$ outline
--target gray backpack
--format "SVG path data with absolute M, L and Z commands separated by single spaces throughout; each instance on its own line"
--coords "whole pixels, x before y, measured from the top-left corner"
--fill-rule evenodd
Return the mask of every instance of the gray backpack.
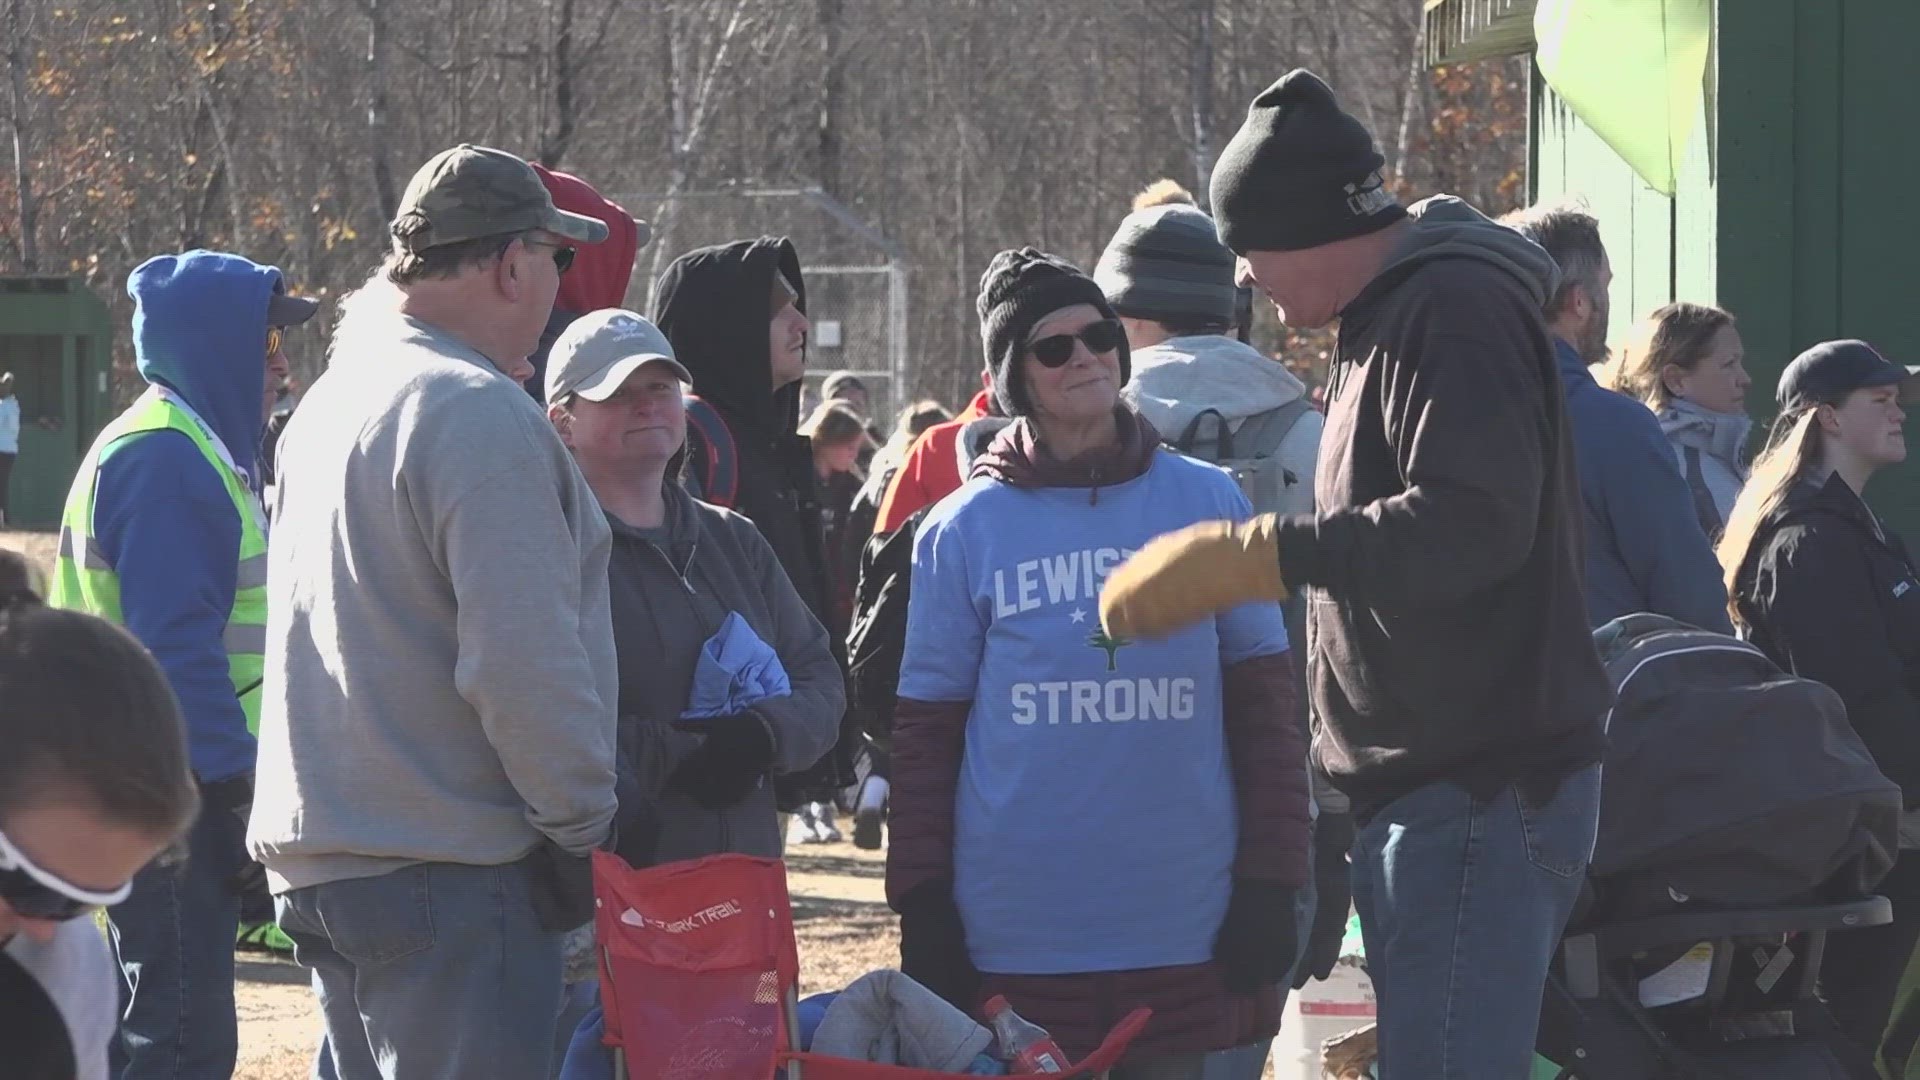
M 1171 445 L 1174 450 L 1226 468 L 1232 473 L 1256 513 L 1281 512 L 1290 505 L 1289 496 L 1298 485 L 1311 483 L 1312 478 L 1295 475 L 1278 460 L 1278 451 L 1297 422 L 1312 409 L 1303 397 L 1276 408 L 1245 419 L 1238 431 L 1231 430 L 1221 412 L 1207 408 L 1196 415 Z M 1211 436 L 1202 435 L 1202 428 L 1209 417 L 1213 422 Z
M 1303 397 L 1245 420 L 1237 431 L 1231 430 L 1222 414 L 1211 408 L 1198 413 L 1171 447 L 1177 451 L 1223 467 L 1232 473 L 1256 514 L 1295 509 L 1293 492 L 1301 484 L 1311 485 L 1313 477 L 1296 475 L 1278 460 L 1278 451 L 1296 423 L 1312 409 Z M 1297 594 L 1281 605 L 1291 646 L 1290 651 L 1296 690 L 1295 720 L 1311 741 L 1307 711 L 1306 658 L 1308 651 L 1304 598 Z M 1310 771 L 1316 802 L 1322 812 L 1345 812 L 1348 802 L 1315 770 Z M 1202 437 L 1201 430 L 1209 416 L 1213 421 L 1211 437 Z

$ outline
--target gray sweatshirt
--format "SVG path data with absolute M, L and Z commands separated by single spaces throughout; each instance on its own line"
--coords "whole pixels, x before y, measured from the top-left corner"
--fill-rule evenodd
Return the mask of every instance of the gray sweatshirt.
M 752 707 L 772 736 L 774 773 L 796 773 L 812 766 L 834 746 L 845 705 L 845 684 L 824 629 L 802 601 L 767 541 L 746 517 L 696 500 L 675 485 L 668 487 L 668 521 L 661 530 L 640 530 L 615 521 L 611 577 L 613 619 L 619 656 L 621 792 L 619 853 L 635 867 L 729 852 L 777 858 L 781 851 L 773 785 L 765 781 L 736 806 L 717 811 L 703 809 L 671 781 L 671 773 L 700 741 L 698 722 L 675 724 L 686 705 L 702 646 L 734 611 L 777 653 L 793 691 Z
M 580 855 L 606 840 L 613 817 L 617 678 L 607 581 L 611 533 L 597 501 L 538 405 L 480 354 L 434 326 L 398 314 L 396 292 L 376 284 L 351 300 L 332 343 L 329 369 L 310 389 L 281 441 L 269 566 L 268 638 L 256 792 L 248 839 L 275 892 L 383 873 L 423 861 L 495 866 L 521 859 L 545 837 Z

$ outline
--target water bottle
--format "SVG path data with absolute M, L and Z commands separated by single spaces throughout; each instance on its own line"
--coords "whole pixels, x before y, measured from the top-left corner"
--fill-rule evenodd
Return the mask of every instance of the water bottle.
M 1019 1016 L 1003 996 L 996 996 L 985 1002 L 985 1012 L 996 1038 L 1000 1052 L 1008 1061 L 1010 1073 L 1018 1075 L 1060 1073 L 1066 1072 L 1069 1066 L 1067 1057 L 1046 1031 Z

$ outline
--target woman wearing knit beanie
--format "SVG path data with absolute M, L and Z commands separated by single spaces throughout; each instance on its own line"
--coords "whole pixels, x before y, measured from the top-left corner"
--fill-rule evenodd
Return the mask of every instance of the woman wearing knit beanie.
M 997 254 L 982 279 L 978 304 L 986 359 L 1002 409 L 1013 421 L 975 465 L 968 484 L 939 504 L 919 526 L 894 734 L 893 831 L 887 874 L 888 900 L 901 915 L 903 969 L 969 1012 L 997 993 L 1078 1057 L 1133 1007 L 1153 1007 L 1153 1021 L 1114 1076 L 1120 1080 L 1199 1080 L 1213 1055 L 1275 1034 L 1281 982 L 1295 958 L 1293 894 L 1306 880 L 1307 800 L 1300 731 L 1284 719 L 1293 687 L 1282 614 L 1274 603 L 1248 603 L 1153 644 L 1108 636 L 1098 628 L 1098 594 L 1107 571 L 1153 536 L 1203 520 L 1246 518 L 1251 508 L 1226 472 L 1159 448 L 1159 434 L 1118 397 L 1130 369 L 1127 341 L 1100 287 L 1070 264 L 1031 248 Z

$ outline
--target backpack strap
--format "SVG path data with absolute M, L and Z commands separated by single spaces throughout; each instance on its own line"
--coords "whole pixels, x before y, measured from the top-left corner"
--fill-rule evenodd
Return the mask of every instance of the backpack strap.
M 1234 435 L 1224 417 L 1217 409 L 1207 408 L 1196 414 L 1173 444 L 1173 449 L 1195 457 L 1194 448 L 1199 442 L 1200 429 L 1203 421 L 1210 417 L 1215 421 L 1216 433 L 1213 441 L 1215 450 L 1212 460 L 1232 459 Z
M 1233 438 L 1253 452 L 1264 451 L 1264 456 L 1277 458 L 1279 450 L 1289 436 L 1293 428 L 1304 416 L 1313 411 L 1312 405 L 1304 395 L 1272 410 L 1247 418 Z M 1283 465 L 1282 470 L 1285 485 L 1290 488 L 1302 479 Z
M 1711 492 L 1705 480 L 1701 462 L 1701 453 L 1698 447 L 1687 446 L 1683 448 L 1684 472 L 1697 518 L 1704 533 L 1710 542 L 1716 542 L 1724 526 Z
M 685 397 L 689 453 L 689 468 L 699 488 L 696 496 L 709 503 L 727 508 L 735 507 L 739 489 L 739 464 L 737 448 L 726 422 L 711 405 L 695 395 Z

